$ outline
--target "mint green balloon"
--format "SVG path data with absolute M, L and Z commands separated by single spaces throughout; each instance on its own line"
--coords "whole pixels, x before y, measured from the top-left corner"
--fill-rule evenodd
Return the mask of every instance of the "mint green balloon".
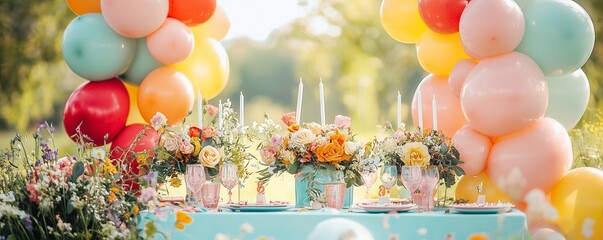
M 566 130 L 570 130 L 577 125 L 584 113 L 587 107 L 590 95 L 589 81 L 585 73 L 580 68 L 574 72 L 560 76 L 546 77 L 549 91 L 549 98 L 547 110 L 545 116 L 552 118 L 560 122 L 564 126 Z
M 516 50 L 529 56 L 539 65 L 546 76 L 557 76 L 571 73 L 580 68 L 585 64 L 593 50 L 595 37 L 593 22 L 586 11 L 579 5 L 571 0 L 535 0 L 530 4 L 522 8 L 525 19 L 525 32 L 522 41 Z
M 136 49 L 134 57 L 127 71 L 119 76 L 120 79 L 137 86 L 141 83 L 148 74 L 159 67 L 164 66 L 162 64 L 152 57 L 148 50 L 146 38 L 140 38 L 136 40 Z
M 116 77 L 126 71 L 134 55 L 135 49 L 135 40 L 121 36 L 114 32 L 107 24 L 100 13 L 90 13 L 76 17 L 67 27 L 63 36 L 62 50 L 64 58 L 71 70 L 83 78 L 93 81 L 104 80 Z

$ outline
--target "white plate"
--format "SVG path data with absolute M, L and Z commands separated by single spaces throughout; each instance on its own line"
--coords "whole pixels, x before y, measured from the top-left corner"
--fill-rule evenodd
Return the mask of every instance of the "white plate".
M 392 211 L 401 212 L 407 212 L 411 210 L 415 209 L 418 207 L 414 204 L 393 204 L 391 205 L 367 205 L 357 206 L 361 209 L 369 213 L 387 213 Z
M 470 205 L 464 204 L 458 204 L 456 205 L 450 205 L 450 207 L 454 210 L 460 213 L 477 214 L 490 214 L 497 213 L 505 211 L 514 207 L 514 205 L 513 204 L 491 205 L 484 205 L 468 204 Z
M 235 204 L 226 206 L 225 207 L 234 211 L 249 212 L 268 212 L 285 211 L 288 209 L 292 208 L 294 206 L 286 205 L 240 205 Z

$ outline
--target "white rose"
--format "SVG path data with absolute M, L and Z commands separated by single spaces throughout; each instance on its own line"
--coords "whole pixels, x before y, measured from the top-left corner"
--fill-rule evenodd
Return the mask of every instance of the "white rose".
M 295 158 L 296 157 L 294 152 L 290 151 L 291 150 L 282 149 L 279 153 L 282 159 L 286 161 L 288 161 L 292 163 L 294 162 Z
M 206 146 L 202 148 L 202 149 L 199 156 L 201 163 L 205 166 L 209 167 L 213 167 L 217 165 L 221 160 L 222 158 L 222 154 L 215 148 L 211 146 Z
M 306 128 L 302 128 L 292 134 L 290 143 L 295 147 L 299 147 L 303 146 L 312 142 L 316 137 L 312 131 Z
M 358 142 L 345 142 L 344 145 L 344 150 L 346 154 L 351 155 L 355 153 L 362 145 L 362 143 Z
M 179 149 L 179 140 L 175 138 L 167 138 L 164 144 L 165 149 L 168 151 L 175 151 Z

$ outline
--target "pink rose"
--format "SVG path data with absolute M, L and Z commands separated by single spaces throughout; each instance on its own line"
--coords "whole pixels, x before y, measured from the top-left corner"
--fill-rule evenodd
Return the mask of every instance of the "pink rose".
M 151 119 L 151 126 L 156 130 L 157 130 L 167 123 L 167 119 L 165 115 L 160 112 L 156 112 L 156 113 Z
M 280 135 L 276 134 L 274 135 L 270 138 L 270 142 L 271 144 L 277 146 L 275 145 L 279 145 L 283 143 L 283 139 Z
M 264 163 L 267 165 L 270 165 L 276 161 L 277 148 L 274 146 L 269 146 L 265 147 L 260 150 L 260 154 Z
M 192 153 L 195 147 L 189 142 L 183 141 L 180 145 L 180 152 L 182 152 L 184 154 L 188 154 Z
M 351 122 L 351 118 L 346 116 L 338 115 L 337 115 L 334 122 L 335 126 L 341 129 L 345 129 L 350 127 Z
M 216 137 L 218 136 L 218 132 L 212 127 L 206 126 L 202 128 L 201 134 L 201 138 L 204 140 Z
M 281 120 L 288 126 L 289 126 L 296 123 L 296 119 L 295 112 L 290 112 L 282 115 Z
M 205 106 L 206 111 L 208 115 L 212 117 L 216 116 L 219 110 L 218 109 L 216 106 L 210 105 L 209 104 Z

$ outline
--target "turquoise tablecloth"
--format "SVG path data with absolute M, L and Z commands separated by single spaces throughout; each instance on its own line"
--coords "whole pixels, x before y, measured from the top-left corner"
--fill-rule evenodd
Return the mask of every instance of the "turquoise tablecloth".
M 406 239 L 444 239 L 447 235 L 452 234 L 456 240 L 461 239 L 466 239 L 474 233 L 483 232 L 490 236 L 490 239 L 527 239 L 527 229 L 525 215 L 521 212 L 516 210 L 503 214 L 473 214 L 445 213 L 441 211 L 426 213 L 372 214 L 344 210 L 337 213 L 317 211 L 310 211 L 300 212 L 296 211 L 276 212 L 214 212 L 190 213 L 194 221 L 182 231 L 174 228 L 175 215 L 169 213 L 166 221 L 157 221 L 156 226 L 171 239 L 215 239 L 216 234 L 221 233 L 236 238 L 239 234 L 241 225 L 248 222 L 254 229 L 253 233 L 246 235 L 244 239 L 256 239 L 261 236 L 271 239 L 285 239 L 289 240 L 306 239 L 315 226 L 322 221 L 337 217 L 346 218 L 357 222 L 367 227 L 375 239 L 389 239 L 393 234 L 397 234 L 401 240 Z M 154 218 L 153 212 L 142 212 L 140 216 L 140 227 L 142 228 L 146 222 L 145 218 Z

